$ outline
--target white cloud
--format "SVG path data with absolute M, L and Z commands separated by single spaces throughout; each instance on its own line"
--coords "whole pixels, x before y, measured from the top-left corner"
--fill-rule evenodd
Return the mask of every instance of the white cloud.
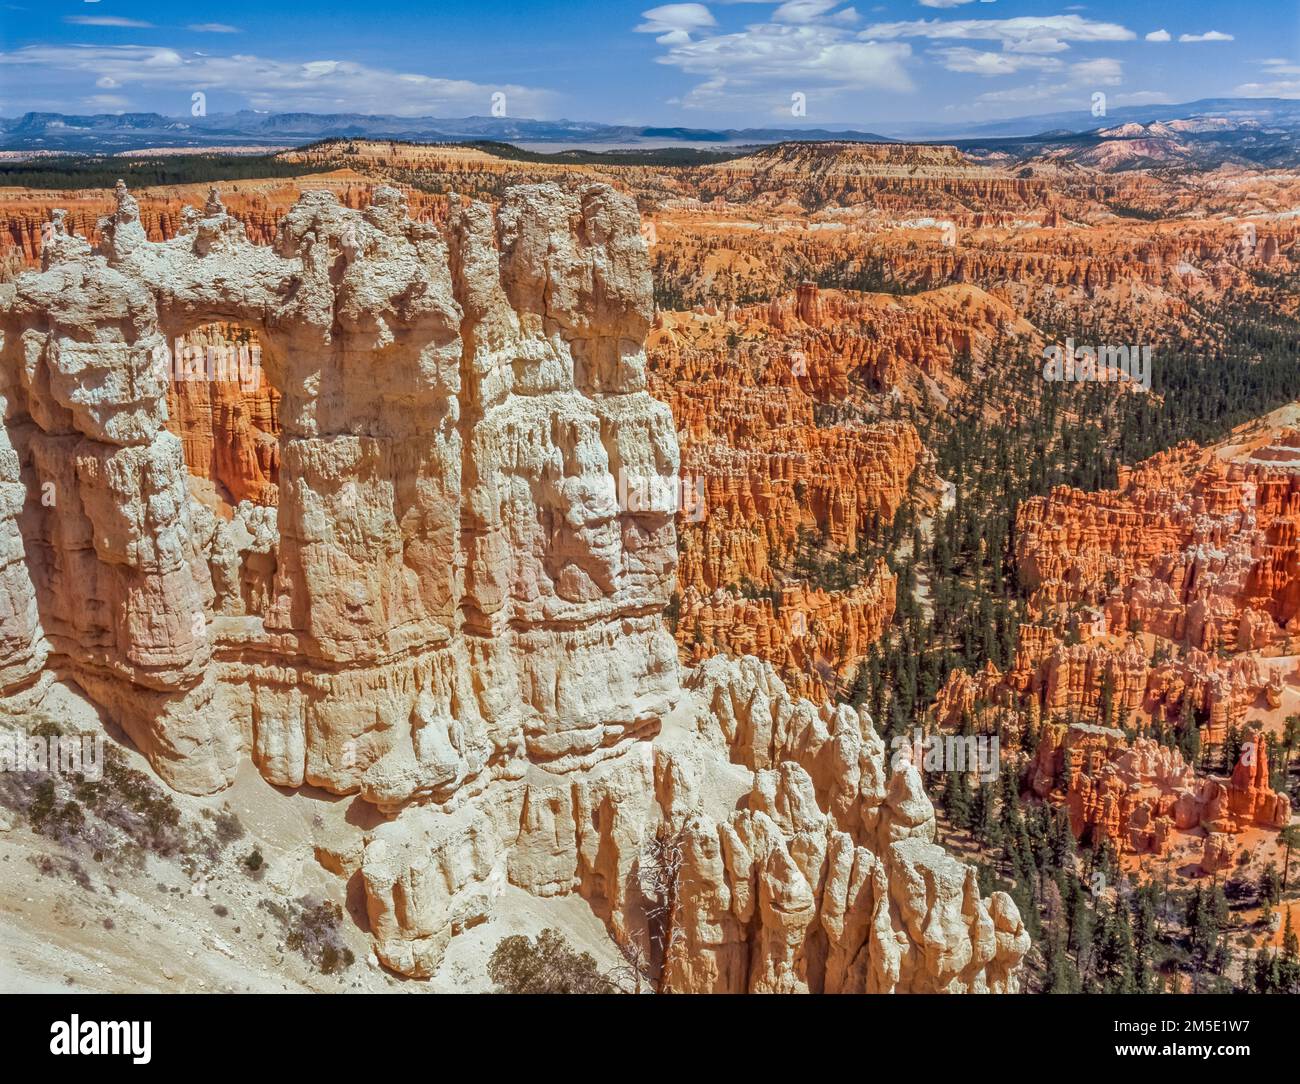
M 949 71 L 961 73 L 976 74 L 988 77 L 1011 75 L 1023 70 L 1057 71 L 1063 67 L 1063 62 L 1053 57 L 1026 55 L 1002 52 L 983 51 L 964 46 L 959 46 L 933 50 L 933 55 L 939 57 L 944 68 Z
M 1035 84 L 1016 88 L 987 92 L 978 96 L 976 102 L 983 104 L 1018 104 L 1053 99 L 1070 90 L 1066 84 Z
M 773 21 L 751 24 L 738 31 L 712 33 L 699 24 L 690 35 L 664 35 L 656 39 L 668 49 L 657 61 L 702 79 L 683 96 L 670 102 L 686 108 L 743 113 L 772 100 L 789 115 L 790 94 L 798 92 L 819 100 L 823 109 L 839 94 L 867 90 L 906 92 L 915 89 L 905 66 L 912 54 L 909 44 L 868 41 L 844 28 L 846 23 L 857 19 L 857 11 L 823 0 L 788 0 L 773 13 Z M 666 23 L 654 18 L 636 29 L 645 32 L 658 32 Z
M 1147 33 L 1144 40 L 1148 42 L 1161 43 L 1166 43 L 1171 41 L 1171 34 L 1164 28 Z
M 1181 34 L 1177 40 L 1181 43 L 1214 42 L 1234 41 L 1233 35 L 1220 32 L 1216 30 L 1212 30 L 1201 34 Z
M 83 104 L 87 107 L 96 111 L 119 112 L 124 111 L 129 105 L 128 100 L 119 95 L 91 95 L 83 99 Z
M 1020 104 L 1045 101 L 1078 95 L 1083 91 L 1094 90 L 1101 86 L 1113 86 L 1122 83 L 1122 63 L 1114 58 L 1096 58 L 1069 65 L 1065 70 L 1065 80 L 1051 83 L 1042 82 L 1015 88 L 987 92 L 978 96 L 975 102 L 987 104 Z
M 151 102 L 175 93 L 175 107 L 161 106 L 160 112 L 187 115 L 192 91 L 220 89 L 252 108 L 274 111 L 346 111 L 413 116 L 483 114 L 489 110 L 493 92 L 505 92 L 511 116 L 544 116 L 550 114 L 554 97 L 548 90 L 515 85 L 492 85 L 370 67 L 353 61 L 325 59 L 299 62 L 248 55 L 209 56 L 158 46 L 33 45 L 0 54 L 0 70 L 10 86 L 21 69 L 24 89 L 31 99 L 47 101 L 51 95 L 75 95 L 78 75 L 95 85 L 149 93 Z
M 689 32 L 715 26 L 716 21 L 707 7 L 699 3 L 676 3 L 658 6 L 641 13 L 646 21 L 635 28 L 637 32 L 663 35 L 657 39 L 660 44 L 675 45 L 690 40 Z
M 1103 57 L 1071 64 L 1054 55 L 1069 50 L 1072 43 L 1104 43 L 1136 40 L 1137 34 L 1121 25 L 1068 14 L 990 19 L 923 19 L 875 24 L 855 33 L 843 28 L 850 9 L 839 8 L 835 0 L 784 0 L 766 22 L 756 22 L 734 32 L 715 31 L 696 14 L 687 25 L 679 10 L 703 5 L 668 5 L 677 15 L 665 19 L 657 8 L 644 13 L 639 31 L 658 34 L 666 50 L 657 61 L 701 78 L 687 93 L 669 103 L 691 108 L 741 113 L 774 101 L 776 111 L 788 111 L 790 93 L 806 93 L 811 110 L 826 118 L 837 95 L 864 90 L 912 92 L 910 37 L 935 42 L 929 54 L 946 71 L 994 78 L 1032 71 L 1057 80 L 993 93 L 980 100 L 1030 101 L 1123 82 L 1120 61 Z M 952 8 L 975 0 L 920 0 L 923 6 Z M 1001 48 L 979 49 L 958 42 L 992 42 Z
M 865 29 L 860 36 L 864 38 L 893 39 L 916 37 L 934 40 L 984 40 L 1001 42 L 1004 51 L 1037 54 L 1055 53 L 1067 50 L 1070 42 L 1110 42 L 1134 40 L 1135 32 L 1117 24 L 1093 21 L 1076 15 L 1051 15 L 1042 17 L 1026 16 L 1005 19 L 919 20 L 876 24 Z
M 1271 80 L 1263 82 L 1252 82 L 1238 85 L 1233 92 L 1245 97 L 1266 97 L 1295 98 L 1300 97 L 1300 79 L 1290 78 L 1275 78 L 1300 76 L 1300 65 L 1287 58 L 1275 57 L 1261 60 L 1257 62 Z
M 1300 98 L 1300 80 L 1279 80 L 1274 82 L 1262 83 L 1248 83 L 1239 85 L 1234 89 L 1234 93 L 1243 97 L 1259 97 Z
M 64 17 L 63 21 L 68 24 L 86 26 L 128 28 L 153 28 L 154 24 L 150 22 L 115 16 L 81 16 L 73 15 Z
M 1116 85 L 1122 82 L 1122 66 L 1119 60 L 1111 58 L 1096 58 L 1071 65 L 1070 71 L 1073 81 L 1077 84 L 1102 85 Z
M 782 23 L 802 24 L 816 22 L 820 20 L 839 4 L 840 0 L 787 0 L 776 9 L 772 16 L 772 21 Z M 836 22 L 856 22 L 857 16 L 855 9 L 850 8 L 832 17 Z
M 190 24 L 186 27 L 189 31 L 204 33 L 221 33 L 225 34 L 238 33 L 242 33 L 242 29 L 227 24 L 217 23 L 199 23 L 195 24 Z

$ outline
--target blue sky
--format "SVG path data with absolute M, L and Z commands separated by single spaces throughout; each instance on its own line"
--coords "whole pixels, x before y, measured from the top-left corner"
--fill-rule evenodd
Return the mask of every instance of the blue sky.
M 1165 0 L 1068 4 L 1026 0 L 895 0 L 849 4 L 817 0 L 652 4 L 610 0 L 437 2 L 304 0 L 154 3 L 131 0 L 34 0 L 29 4 L 0 4 L 0 116 L 38 110 L 84 113 L 150 110 L 187 117 L 194 92 L 204 93 L 209 114 L 244 108 L 456 116 L 488 114 L 498 92 L 509 116 L 693 126 L 854 125 L 919 120 L 965 122 L 1089 107 L 1094 92 L 1106 93 L 1109 107 L 1220 96 L 1300 96 L 1300 4 L 1295 0 Z

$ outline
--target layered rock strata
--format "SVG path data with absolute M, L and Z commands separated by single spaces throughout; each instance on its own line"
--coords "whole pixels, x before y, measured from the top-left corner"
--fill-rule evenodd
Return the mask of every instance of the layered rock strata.
M 1283 642 L 1300 633 L 1300 476 L 1275 461 L 1194 465 L 1197 449 L 1182 446 L 1123 473 L 1119 489 L 1089 494 L 1065 487 L 1023 504 L 1017 520 L 1017 563 L 1022 582 L 1031 592 L 1031 609 L 1039 613 L 1082 602 L 1103 608 L 1109 628 L 1141 630 L 1203 650 L 1252 650 Z
M 55 224 L 39 271 L 0 288 L 0 697 L 37 699 L 51 671 L 73 679 L 125 731 L 172 787 L 201 795 L 226 787 L 245 754 L 271 784 L 358 795 L 383 815 L 379 827 L 317 850 L 329 869 L 363 878 L 376 953 L 389 968 L 412 977 L 432 974 L 451 938 L 489 913 L 507 882 L 541 897 L 580 892 L 626 949 L 648 960 L 665 990 L 1016 990 L 1028 938 L 1008 896 L 980 897 L 975 871 L 934 845 L 934 814 L 910 765 L 890 766 L 867 716 L 791 698 L 769 666 L 756 660 L 708 659 L 684 685 L 663 615 L 677 572 L 672 502 L 620 501 L 620 477 L 661 496 L 678 485 L 678 447 L 669 409 L 646 393 L 644 348 L 652 290 L 635 205 L 604 185 L 510 189 L 499 207 L 456 205 L 445 230 L 410 220 L 397 190 L 380 189 L 364 212 L 342 207 L 330 193 L 307 193 L 284 215 L 272 246 L 256 247 L 214 193 L 170 241 L 149 241 L 134 199 L 120 185 L 98 249 Z M 256 337 L 277 423 L 276 504 L 240 500 L 219 518 L 189 493 L 184 439 L 168 429 L 168 345 L 212 324 L 238 325 Z
M 1029 786 L 1039 797 L 1056 799 L 1067 810 L 1075 836 L 1088 838 L 1097 846 L 1108 840 L 1119 854 L 1166 854 L 1174 830 L 1202 829 L 1210 836 L 1232 837 L 1256 827 L 1277 831 L 1290 823 L 1291 810 L 1288 796 L 1273 791 L 1268 782 L 1268 756 L 1262 742 L 1251 742 L 1228 780 L 1199 777 L 1178 751 L 1141 737 L 1129 743 L 1121 731 L 1087 724 L 1055 725 L 1046 726 L 1029 773 Z
M 618 471 L 673 479 L 678 463 L 669 410 L 645 393 L 642 343 L 648 323 L 648 275 L 634 209 L 602 187 L 572 195 L 541 187 L 517 192 L 496 216 L 479 204 L 460 210 L 446 234 L 408 219 L 396 190 L 382 191 L 364 213 L 344 208 L 329 194 L 306 194 L 286 216 L 274 247 L 254 247 L 214 195 L 175 240 L 149 243 L 124 188 L 100 250 L 56 230 L 41 273 L 20 277 L 4 306 L 5 429 L 29 492 L 11 520 L 26 544 L 16 603 L 35 654 L 47 650 L 120 720 L 162 775 L 177 788 L 205 793 L 227 784 L 245 745 L 268 780 L 291 787 L 307 782 L 388 805 L 485 778 L 521 757 L 575 764 L 596 762 L 622 740 L 652 726 L 677 696 L 673 646 L 658 618 L 673 579 L 671 510 L 619 511 L 612 478 Z M 217 608 L 211 566 L 230 564 L 211 515 L 185 498 L 183 444 L 166 427 L 166 344 L 219 320 L 253 329 L 267 380 L 280 396 L 276 568 L 262 609 Z

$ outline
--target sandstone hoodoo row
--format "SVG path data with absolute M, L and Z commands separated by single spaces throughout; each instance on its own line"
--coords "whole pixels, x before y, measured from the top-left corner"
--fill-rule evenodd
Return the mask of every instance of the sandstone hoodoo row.
M 665 987 L 676 990 L 1015 991 L 1029 940 L 1009 896 L 981 897 L 975 871 L 934 844 L 934 812 L 911 765 L 890 766 L 867 713 L 793 698 L 767 662 L 714 657 L 684 674 L 664 618 L 677 577 L 674 493 L 681 484 L 677 435 L 669 408 L 648 393 L 645 344 L 652 317 L 650 270 L 635 204 L 607 186 L 509 188 L 497 206 L 456 201 L 445 225 L 412 221 L 399 191 L 380 187 L 364 211 L 343 206 L 330 192 L 308 192 L 283 214 L 270 245 L 255 245 L 215 192 L 165 241 L 150 241 L 134 198 L 120 185 L 96 246 L 54 224 L 39 270 L 0 286 L 0 540 L 0 694 L 9 706 L 37 705 L 56 681 L 71 681 L 117 723 L 174 789 L 206 795 L 227 787 L 245 756 L 270 784 L 357 795 L 381 814 L 378 827 L 320 847 L 333 871 L 361 875 L 378 958 L 411 977 L 435 973 L 451 938 L 492 911 L 508 884 L 544 898 L 580 894 L 621 944 L 659 955 Z M 209 346 L 258 352 L 256 380 L 179 379 L 184 361 Z M 847 609 L 841 633 L 870 637 Z M 656 499 L 624 501 L 629 486 Z
M 934 716 L 941 726 L 955 727 L 986 709 L 1006 708 L 1031 720 L 1065 718 L 1111 726 L 1162 724 L 1172 726 L 1188 716 L 1203 730 L 1205 742 L 1221 743 L 1230 727 L 1241 728 L 1256 701 L 1279 698 L 1284 682 L 1282 673 L 1251 656 L 1224 657 L 1194 649 L 1176 657 L 1154 660 L 1135 639 L 1089 638 L 1080 643 L 1066 644 L 1051 626 L 1024 625 L 1019 628 L 1016 658 L 1004 674 L 991 661 L 976 674 L 954 669 L 934 702 Z
M 1258 828 L 1272 834 L 1290 824 L 1291 798 L 1270 784 L 1268 743 L 1295 685 L 1295 639 L 1300 630 L 1300 478 L 1294 458 L 1295 430 L 1265 426 L 1262 432 L 1245 431 L 1212 450 L 1186 442 L 1131 468 L 1121 467 L 1118 488 L 1088 493 L 1065 486 L 1025 502 L 1018 511 L 1016 562 L 1030 621 L 1020 626 L 1013 662 L 1004 672 L 990 662 L 977 672 L 953 670 L 930 709 L 940 728 L 997 728 L 1028 754 L 1026 785 L 1039 797 L 1066 807 L 1075 835 L 1111 844 L 1120 855 L 1168 854 L 1175 832 L 1203 832 L 1206 873 L 1234 863 L 1243 846 L 1235 839 Z M 1246 748 L 1217 778 L 1206 771 L 1209 751 Z
M 698 495 L 700 515 L 685 507 L 680 522 L 679 596 L 675 603 L 676 637 L 688 662 L 698 662 L 718 649 L 771 659 L 794 690 L 819 699 L 853 670 L 894 615 L 896 582 L 884 560 L 864 555 L 873 534 L 893 520 L 923 457 L 915 427 L 902 421 L 867 422 L 856 416 L 831 424 L 822 412 L 841 409 L 848 400 L 851 349 L 812 343 L 818 325 L 838 308 L 840 294 L 827 299 L 810 283 L 789 300 L 789 323 L 774 324 L 770 311 L 786 312 L 779 304 L 727 313 L 659 313 L 649 339 L 650 388 L 671 407 L 681 441 L 683 478 Z M 794 565 L 814 550 L 855 560 L 836 583 L 818 584 Z M 910 320 L 897 319 L 882 339 L 890 346 L 916 331 Z M 866 343 L 876 325 L 855 325 L 853 342 Z
M 1179 751 L 1141 736 L 1129 742 L 1121 730 L 1079 723 L 1068 725 L 1053 724 L 1046 727 L 1029 774 L 1030 788 L 1041 798 L 1054 798 L 1066 807 L 1075 836 L 1087 836 L 1098 846 L 1108 841 L 1119 855 L 1166 854 L 1175 830 L 1203 829 L 1208 836 L 1228 840 L 1255 827 L 1276 831 L 1288 825 L 1292 811 L 1288 795 L 1274 792 L 1269 784 L 1268 757 L 1262 743 L 1248 747 L 1227 783 L 1197 775 Z
M 51 209 L 62 210 L 63 229 L 98 245 L 101 239 L 101 222 L 112 217 L 114 202 L 111 192 L 101 189 L 58 192 L 37 189 L 11 191 L 0 199 L 0 218 L 4 224 L 0 248 L 16 251 L 25 265 L 38 266 L 43 247 L 52 232 Z M 302 194 L 302 183 L 291 180 L 257 180 L 235 183 L 223 189 L 222 200 L 228 214 L 241 223 L 249 240 L 259 244 L 270 244 L 276 236 L 281 221 Z M 196 197 L 201 199 L 206 187 L 195 183 L 152 188 L 137 199 L 141 225 L 150 241 L 171 240 L 187 230 L 186 218 Z M 345 207 L 361 210 L 371 202 L 378 184 L 351 171 L 337 170 L 312 177 L 311 188 L 332 191 Z M 447 198 L 411 189 L 406 194 L 410 216 L 422 220 L 446 222 Z
M 1158 456 L 1121 476 L 1120 489 L 1090 494 L 1064 488 L 1028 502 L 1021 511 L 1017 560 L 1023 582 L 1031 592 L 1031 608 L 1037 612 L 1079 603 L 1100 607 L 1110 629 L 1145 631 L 1204 650 L 1250 650 L 1283 643 L 1300 632 L 1300 472 L 1283 457 L 1243 463 L 1210 462 L 1198 467 L 1195 448 L 1184 447 Z M 1261 455 L 1283 455 L 1266 447 Z

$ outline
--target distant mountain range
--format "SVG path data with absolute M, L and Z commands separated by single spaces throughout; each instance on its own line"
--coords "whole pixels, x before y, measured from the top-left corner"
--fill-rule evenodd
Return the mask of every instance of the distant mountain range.
M 437 142 L 499 141 L 563 145 L 750 144 L 778 142 L 792 138 L 882 141 L 886 138 L 875 133 L 816 129 L 787 130 L 773 129 L 720 130 L 673 127 L 638 127 L 565 120 L 554 121 L 474 116 L 462 118 L 408 117 L 357 114 L 265 113 L 242 111 L 201 117 L 169 117 L 155 113 L 96 114 L 83 116 L 52 113 L 29 113 L 14 119 L 0 118 L 0 150 L 61 151 L 73 153 L 111 153 L 135 149 L 311 143 L 326 138 L 386 139 Z
M 0 150 L 76 153 L 108 153 L 153 148 L 186 149 L 267 145 L 299 145 L 327 138 L 381 139 L 462 142 L 486 140 L 566 146 L 749 145 L 801 140 L 893 141 L 953 141 L 969 145 L 992 145 L 998 141 L 1057 141 L 1108 127 L 1198 118 L 1226 121 L 1219 132 L 1248 128 L 1258 136 L 1300 128 L 1300 99 L 1206 99 L 1178 105 L 1129 106 L 1112 109 L 1101 119 L 1086 110 L 967 124 L 939 123 L 881 124 L 878 131 L 795 127 L 726 129 L 613 125 L 560 119 L 555 121 L 475 116 L 462 118 L 402 117 L 389 115 L 237 112 L 199 117 L 169 117 L 156 113 L 76 115 L 30 112 L 14 119 L 0 118 Z
M 1107 108 L 1104 117 L 1098 117 L 1088 110 L 1042 114 L 968 124 L 936 123 L 918 123 L 883 126 L 894 138 L 913 140 L 968 140 L 1084 132 L 1129 123 L 1143 124 L 1189 118 L 1220 118 L 1240 123 L 1254 122 L 1260 125 L 1290 129 L 1300 126 L 1300 99 L 1260 98 L 1213 98 L 1178 104 L 1155 104 Z

